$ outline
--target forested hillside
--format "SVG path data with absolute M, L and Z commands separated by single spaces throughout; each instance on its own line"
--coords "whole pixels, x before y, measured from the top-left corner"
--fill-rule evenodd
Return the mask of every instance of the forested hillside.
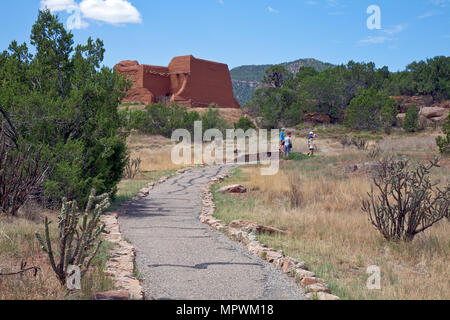
M 301 67 L 294 76 L 291 71 L 281 65 L 271 67 L 266 70 L 262 81 L 264 85 L 256 89 L 251 100 L 243 106 L 246 112 L 259 119 L 262 127 L 273 128 L 281 126 L 294 126 L 304 121 L 304 116 L 313 114 L 320 117 L 327 122 L 344 123 L 353 129 L 368 129 L 381 128 L 388 130 L 395 122 L 396 116 L 399 111 L 394 100 L 389 98 L 393 96 L 420 96 L 429 95 L 434 102 L 443 101 L 450 98 L 450 57 L 438 56 L 431 59 L 410 63 L 403 72 L 392 73 L 385 67 L 377 69 L 374 63 L 359 63 L 351 61 L 346 65 L 327 68 L 322 71 L 318 71 L 312 67 Z
M 250 101 L 261 82 L 267 69 L 274 65 L 266 64 L 268 65 L 250 65 L 237 67 L 231 70 L 231 75 L 233 82 L 233 87 L 236 98 L 241 105 L 243 105 Z M 301 59 L 291 62 L 282 63 L 281 65 L 289 71 L 295 74 L 302 67 L 312 67 L 320 72 L 334 65 L 322 62 L 315 59 L 307 58 L 309 59 Z

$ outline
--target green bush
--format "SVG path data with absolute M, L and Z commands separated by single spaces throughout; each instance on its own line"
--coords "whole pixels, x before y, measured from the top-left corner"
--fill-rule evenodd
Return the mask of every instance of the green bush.
M 44 145 L 43 154 L 50 159 L 50 165 L 41 195 L 45 195 L 48 201 L 58 203 L 62 197 L 76 200 L 83 205 L 90 189 L 95 188 L 101 193 L 114 190 L 121 177 L 126 158 L 126 148 L 125 137 L 120 131 L 122 123 L 118 111 L 118 106 L 123 96 L 122 92 L 130 85 L 112 69 L 101 66 L 105 51 L 102 41 L 89 38 L 86 45 L 73 46 L 73 37 L 49 10 L 39 11 L 38 19 L 31 29 L 31 44 L 36 48 L 29 50 L 26 44 L 19 45 L 14 40 L 7 50 L 0 54 L 0 105 L 4 106 L 9 115 L 19 137 L 32 146 L 37 147 Z
M 209 129 L 217 129 L 221 131 L 221 132 L 225 132 L 230 126 L 224 118 L 220 115 L 219 110 L 214 108 L 211 105 L 205 113 L 201 115 L 200 119 L 202 122 L 203 127 L 203 131 L 205 131 Z
M 256 129 L 256 128 L 252 121 L 249 119 L 245 117 L 241 117 L 237 123 L 235 124 L 235 128 L 237 129 L 241 129 L 244 131 L 246 131 L 250 129 Z
M 125 109 L 122 113 L 126 123 L 126 127 L 130 130 L 134 129 L 142 133 L 149 134 L 158 134 L 170 138 L 174 130 L 181 128 L 189 130 L 192 133 L 194 129 L 194 122 L 200 120 L 200 116 L 196 111 L 188 112 L 187 108 L 176 105 L 168 106 L 159 103 L 157 104 L 149 105 L 143 110 L 135 110 Z
M 412 106 L 407 110 L 403 125 L 403 129 L 408 132 L 414 132 L 418 130 L 419 110 L 416 106 Z
M 186 129 L 193 134 L 194 130 L 194 123 L 197 121 L 202 121 L 203 131 L 214 128 L 216 128 L 223 132 L 230 127 L 226 121 L 219 113 L 219 110 L 211 107 L 202 115 L 195 111 L 188 111 L 187 107 L 182 107 L 175 104 L 170 106 L 159 103 L 157 104 L 149 105 L 143 110 L 131 110 L 127 108 L 120 113 L 128 130 L 136 130 L 139 132 L 147 134 L 158 134 L 170 138 L 176 129 Z
M 450 113 L 446 119 L 446 121 L 443 125 L 442 128 L 445 135 L 445 137 L 440 136 L 436 138 L 436 142 L 439 148 L 441 154 L 447 155 L 450 154 Z
M 288 88 L 263 88 L 256 90 L 254 99 L 248 104 L 245 107 L 250 113 L 261 118 L 260 126 L 264 128 L 271 129 L 278 128 L 284 126 L 295 126 L 302 122 L 303 114 L 303 106 L 301 102 L 296 99 L 295 91 Z
M 346 112 L 344 124 L 352 129 L 361 130 L 375 130 L 383 126 L 391 126 L 397 113 L 395 108 L 396 102 L 390 98 L 387 94 L 381 91 L 377 91 L 374 87 L 372 87 L 362 92 L 360 96 L 351 100 L 350 104 Z
M 307 155 L 295 152 L 293 152 L 288 155 L 290 156 L 286 156 L 282 158 L 285 160 L 290 160 L 301 161 L 311 159 L 311 156 L 309 156 L 307 156 Z M 316 156 L 312 156 L 313 158 L 314 157 Z

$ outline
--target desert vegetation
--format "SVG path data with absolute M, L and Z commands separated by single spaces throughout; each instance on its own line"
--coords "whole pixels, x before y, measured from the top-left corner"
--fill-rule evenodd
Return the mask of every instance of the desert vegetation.
M 160 103 L 146 106 L 145 109 L 131 109 L 128 107 L 122 109 L 120 113 L 123 120 L 124 126 L 129 131 L 133 130 L 141 134 L 154 135 L 160 135 L 169 138 L 176 129 L 185 129 L 192 133 L 194 132 L 194 122 L 201 121 L 204 130 L 215 128 L 223 132 L 228 128 L 232 127 L 220 114 L 217 108 L 210 106 L 207 111 L 201 114 L 195 111 L 188 111 L 187 107 L 182 107 L 175 104 L 169 107 Z
M 251 102 L 244 108 L 262 128 L 291 127 L 294 134 L 294 152 L 282 159 L 281 170 L 276 176 L 260 176 L 258 166 L 247 166 L 237 169 L 230 180 L 245 184 L 250 190 L 249 194 L 238 197 L 216 193 L 217 215 L 221 220 L 247 219 L 291 231 L 288 236 L 261 235 L 260 240 L 306 262 L 331 285 L 334 293 L 347 299 L 448 299 L 449 218 L 448 214 L 449 182 L 449 116 L 440 130 L 420 130 L 419 109 L 408 107 L 402 129 L 393 128 L 399 110 L 390 96 L 396 94 L 430 94 L 436 101 L 449 98 L 448 57 L 437 57 L 429 60 L 410 64 L 404 72 L 390 73 L 386 68 L 378 69 L 372 64 L 350 62 L 346 66 L 302 67 L 295 75 L 281 65 L 268 68 L 263 79 L 264 87 L 257 90 Z M 14 40 L 0 56 L 0 299 L 91 299 L 93 292 L 116 289 L 103 272 L 112 244 L 101 240 L 104 229 L 99 217 L 107 210 L 116 210 L 119 205 L 132 197 L 149 182 L 173 175 L 181 166 L 171 161 L 171 148 L 177 143 L 170 140 L 173 131 L 181 128 L 193 133 L 195 121 L 202 121 L 203 129 L 253 129 L 257 127 L 250 117 L 242 117 L 233 124 L 222 116 L 216 106 L 197 112 L 175 105 L 120 104 L 130 84 L 115 71 L 102 65 L 105 51 L 102 41 L 89 38 L 86 44 L 74 45 L 72 34 L 47 10 L 42 10 L 31 30 L 31 48 Z M 314 128 L 319 137 L 316 143 L 318 156 L 306 157 L 305 133 L 311 129 L 303 121 L 308 112 L 318 114 L 334 124 Z M 382 289 L 376 292 L 365 289 L 366 267 L 374 264 L 382 269 Z M 82 268 L 82 291 L 74 292 L 64 289 L 71 264 Z
M 395 102 L 390 96 L 406 95 L 407 96 L 430 95 L 434 101 L 450 99 L 449 83 L 450 79 L 449 57 L 439 56 L 425 61 L 413 62 L 402 72 L 392 73 L 385 67 L 377 69 L 374 63 L 359 63 L 351 61 L 346 65 L 331 67 L 319 71 L 312 67 L 300 67 L 295 74 L 280 65 L 266 68 L 261 87 L 256 90 L 251 100 L 243 106 L 244 110 L 254 117 L 259 119 L 259 126 L 266 128 L 275 128 L 285 126 L 295 126 L 302 122 L 307 114 L 320 114 L 320 122 L 343 123 L 353 129 L 370 129 L 382 127 L 388 134 L 395 123 L 396 116 L 399 112 Z M 414 114 L 410 114 L 408 122 L 414 123 Z M 407 130 L 416 129 L 409 124 Z
M 89 38 L 86 44 L 74 46 L 73 35 L 48 11 L 40 11 L 31 33 L 31 45 L 35 48 L 29 49 L 27 43 L 19 44 L 13 41 L 7 50 L 0 54 L 0 104 L 2 108 L 2 123 L 7 122 L 11 127 L 11 131 L 14 135 L 13 140 L 42 151 L 42 157 L 49 159 L 49 167 L 41 187 L 37 190 L 39 197 L 49 205 L 59 206 L 63 197 L 86 203 L 90 188 L 95 188 L 100 194 L 114 189 L 121 178 L 126 158 L 125 136 L 122 132 L 117 107 L 128 84 L 111 69 L 101 66 L 105 51 L 102 41 Z M 9 120 L 4 120 L 6 114 Z
M 247 166 L 237 169 L 230 179 L 214 187 L 235 183 L 243 184 L 250 190 L 246 196 L 229 195 L 213 192 L 217 207 L 216 217 L 227 222 L 237 219 L 246 219 L 290 231 L 290 235 L 260 235 L 259 240 L 271 247 L 282 250 L 287 254 L 307 263 L 313 271 L 329 283 L 333 293 L 344 299 L 448 299 L 449 251 L 448 193 L 450 161 L 443 157 L 436 168 L 434 157 L 440 153 L 433 141 L 438 133 L 423 133 L 405 136 L 399 132 L 368 140 L 368 150 L 361 150 L 350 143 L 344 150 L 338 140 L 347 135 L 346 130 L 333 127 L 321 130 L 322 138 L 317 140 L 320 150 L 315 158 L 300 158 L 282 161 L 280 172 L 274 176 L 261 176 L 257 166 Z M 366 272 L 369 265 L 377 265 L 381 271 L 381 290 L 367 290 L 366 283 L 369 276 Z M 378 217 L 372 217 L 364 210 L 373 199 Z M 384 234 L 385 227 L 391 227 L 389 220 L 397 225 L 398 237 L 396 232 Z M 392 201 L 401 196 L 401 207 L 384 201 Z M 296 152 L 304 152 L 304 146 L 297 146 Z M 395 210 L 391 219 L 386 210 Z M 294 136 L 294 145 L 300 138 Z M 377 189 L 376 182 L 380 185 L 382 192 Z
M 442 129 L 444 136 L 440 136 L 436 138 L 436 142 L 439 148 L 440 153 L 444 155 L 446 155 L 450 154 L 450 113 L 442 127 Z

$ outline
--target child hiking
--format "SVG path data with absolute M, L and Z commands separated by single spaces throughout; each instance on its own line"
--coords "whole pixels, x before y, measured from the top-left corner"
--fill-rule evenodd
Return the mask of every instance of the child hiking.
M 313 156 L 314 154 L 315 147 L 314 142 L 315 135 L 314 132 L 310 132 L 309 136 L 308 137 L 308 147 L 309 151 L 307 155 L 309 156 Z

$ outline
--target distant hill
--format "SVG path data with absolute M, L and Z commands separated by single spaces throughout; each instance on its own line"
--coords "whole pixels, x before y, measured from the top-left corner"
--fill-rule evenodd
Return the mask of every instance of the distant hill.
M 250 101 L 254 93 L 260 84 L 264 76 L 266 69 L 274 65 L 267 64 L 269 65 L 251 65 L 236 67 L 230 71 L 233 83 L 234 94 L 239 103 L 243 105 Z M 293 73 L 297 73 L 300 67 L 304 66 L 309 67 L 313 67 L 317 70 L 322 71 L 327 68 L 335 66 L 329 63 L 325 63 L 315 59 L 307 58 L 309 59 L 301 59 L 291 62 L 282 63 L 280 64 Z

